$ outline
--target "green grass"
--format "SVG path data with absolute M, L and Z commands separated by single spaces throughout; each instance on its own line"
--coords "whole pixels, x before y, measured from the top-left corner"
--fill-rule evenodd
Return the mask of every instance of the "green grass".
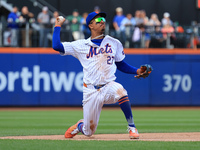
M 72 125 L 82 118 L 82 110 L 56 110 L 48 111 L 0 111 L 0 136 L 30 135 L 63 135 L 68 127 Z M 115 149 L 148 149 L 152 150 L 159 149 L 179 149 L 184 150 L 193 149 L 199 149 L 200 146 L 200 142 L 157 142 L 135 141 L 78 141 L 66 140 L 62 141 L 56 140 L 0 140 L 0 150 L 27 149 L 31 150 L 34 149 L 50 150 L 63 149 L 100 149 L 108 150 Z M 138 129 L 140 133 L 170 132 L 200 132 L 200 110 L 188 110 L 184 109 L 176 110 L 133 110 L 134 120 Z M 124 115 L 120 109 L 116 110 L 106 110 L 108 109 L 102 111 L 100 118 L 99 124 L 97 129 L 96 134 L 107 133 L 127 133 L 127 124 Z
M 137 141 L 74 141 L 68 140 L 70 141 L 54 140 L 0 140 L 0 149 L 3 150 L 14 150 L 18 149 L 23 150 L 71 150 L 94 150 L 92 149 L 99 150 L 127 150 L 131 149 L 142 150 L 188 150 L 190 149 L 195 150 L 199 150 L 200 144 L 200 142 L 157 142 Z

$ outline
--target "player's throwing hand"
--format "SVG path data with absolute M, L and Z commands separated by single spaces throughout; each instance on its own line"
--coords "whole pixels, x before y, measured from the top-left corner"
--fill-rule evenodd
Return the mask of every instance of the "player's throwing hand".
M 55 22 L 55 26 L 63 26 L 61 25 L 65 22 L 65 18 L 61 16 L 60 16 L 58 17 L 57 17 Z

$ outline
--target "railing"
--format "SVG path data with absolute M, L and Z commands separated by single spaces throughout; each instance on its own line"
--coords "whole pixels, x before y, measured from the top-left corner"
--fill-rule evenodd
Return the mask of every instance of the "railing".
M 136 47 L 135 47 L 134 43 L 132 39 L 135 28 L 135 27 L 131 26 L 127 26 L 124 31 L 123 33 L 122 31 L 120 37 L 117 37 L 114 30 L 110 28 L 109 24 L 107 24 L 106 27 L 105 33 L 117 38 L 121 41 L 125 48 L 169 48 L 167 49 L 178 48 L 192 48 L 196 49 L 197 48 L 199 33 L 199 29 L 198 31 L 199 26 L 191 26 L 185 27 L 184 32 L 180 33 L 176 31 L 172 33 L 168 33 L 166 34 L 166 38 L 162 38 L 162 42 L 157 45 L 154 44 L 155 40 L 159 40 L 156 36 L 155 28 L 153 27 L 146 27 L 146 30 L 142 32 L 141 37 L 137 44 L 140 46 Z M 45 29 L 44 33 L 41 32 L 41 28 L 36 29 L 31 26 L 36 25 L 40 26 L 36 23 L 32 24 L 27 23 L 22 25 L 26 26 L 23 28 L 16 29 L 16 32 L 12 32 L 12 30 L 8 28 L 3 28 L 2 24 L 0 22 L 0 47 L 51 47 L 52 43 L 52 37 L 53 29 L 54 25 L 48 24 Z M 71 31 L 70 24 L 66 24 L 62 26 L 61 31 L 61 41 L 72 41 L 74 40 L 73 36 L 73 32 Z M 16 35 L 17 44 L 12 46 L 11 41 L 11 34 L 16 34 L 15 37 Z M 80 37 L 77 38 L 79 39 L 84 38 L 84 34 L 80 27 L 80 29 L 78 32 Z M 148 33 L 149 43 L 150 43 L 148 47 L 146 45 L 147 38 L 146 36 Z M 47 44 L 45 45 L 41 46 L 42 42 L 41 40 L 45 40 L 43 42 Z M 41 36 L 44 36 L 43 39 L 41 39 Z M 158 45 L 161 44 L 160 46 Z
M 47 6 L 49 9 L 49 13 L 52 17 L 53 16 L 53 12 L 56 11 L 58 11 L 60 15 L 64 16 L 65 18 L 66 16 L 66 15 L 59 11 L 53 6 L 49 4 L 49 3 L 44 0 L 28 0 L 31 1 L 33 4 L 33 6 L 37 6 L 41 9 L 45 6 Z
M 6 2 L 8 1 L 4 0 L 0 0 L 0 9 L 2 6 L 6 8 L 7 10 L 12 11 L 13 7 L 11 6 L 13 5 Z

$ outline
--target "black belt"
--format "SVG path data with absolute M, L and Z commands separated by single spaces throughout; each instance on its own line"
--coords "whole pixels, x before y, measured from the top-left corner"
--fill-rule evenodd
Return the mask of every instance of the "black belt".
M 95 89 L 99 89 L 106 85 L 107 84 L 102 84 L 104 85 L 100 85 L 94 86 Z
M 95 89 L 99 89 L 106 85 L 107 84 L 102 84 L 104 85 L 98 85 L 94 86 Z M 87 87 L 87 84 L 83 83 L 83 86 Z

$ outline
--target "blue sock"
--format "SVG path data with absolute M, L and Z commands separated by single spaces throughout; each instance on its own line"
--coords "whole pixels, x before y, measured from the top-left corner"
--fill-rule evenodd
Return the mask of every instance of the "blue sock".
M 118 102 L 125 116 L 129 126 L 131 127 L 135 127 L 135 126 L 133 118 L 131 109 L 131 105 L 129 101 L 128 96 L 125 96 L 121 98 L 118 100 Z
M 78 130 L 82 133 L 84 134 L 82 129 L 83 127 L 83 122 L 80 122 L 78 125 Z

